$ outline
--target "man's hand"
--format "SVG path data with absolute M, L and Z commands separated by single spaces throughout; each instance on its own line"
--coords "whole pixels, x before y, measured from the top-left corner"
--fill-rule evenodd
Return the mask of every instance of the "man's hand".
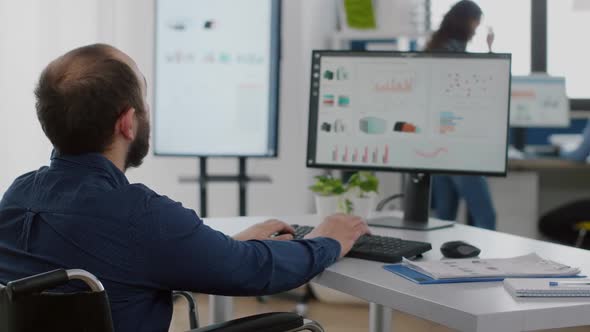
M 350 250 L 359 237 L 370 232 L 366 223 L 359 217 L 341 214 L 337 214 L 326 217 L 324 221 L 311 232 L 304 237 L 307 239 L 318 237 L 328 237 L 334 239 L 340 243 L 341 247 L 340 257 L 345 256 Z
M 259 224 L 254 225 L 239 233 L 232 237 L 236 240 L 242 241 L 253 240 L 293 240 L 293 235 L 292 235 L 295 231 L 290 225 L 284 222 L 275 219 L 271 219 Z M 281 234 L 274 237 L 270 237 L 277 234 Z

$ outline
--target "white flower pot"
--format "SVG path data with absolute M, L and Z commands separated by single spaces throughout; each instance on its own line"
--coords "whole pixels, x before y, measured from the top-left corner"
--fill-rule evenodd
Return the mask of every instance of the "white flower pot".
M 316 213 L 321 217 L 325 217 L 337 213 L 344 213 L 346 212 L 344 208 L 345 207 L 344 203 L 347 198 L 343 195 L 339 195 L 327 196 L 315 195 Z
M 351 214 L 358 216 L 362 218 L 367 219 L 375 206 L 375 196 L 372 192 L 365 197 L 358 197 L 358 195 L 348 195 L 348 199 L 352 204 L 352 209 Z
M 362 218 L 368 218 L 375 205 L 375 193 L 366 194 L 366 197 L 360 197 L 356 194 L 351 193 L 347 193 L 342 195 L 324 196 L 316 195 L 315 198 L 317 214 L 321 217 L 325 217 L 337 213 L 347 213 L 358 216 Z M 347 205 L 350 205 L 351 211 L 347 211 Z

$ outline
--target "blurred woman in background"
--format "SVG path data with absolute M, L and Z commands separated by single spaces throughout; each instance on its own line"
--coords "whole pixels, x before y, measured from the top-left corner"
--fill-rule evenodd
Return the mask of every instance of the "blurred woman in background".
M 474 226 L 489 229 L 496 229 L 496 214 L 487 180 L 482 176 L 453 176 L 441 175 L 433 177 L 432 188 L 432 205 L 438 218 L 446 220 L 456 220 L 460 198 L 465 200 L 468 212 L 468 222 Z M 481 9 L 475 2 L 468 0 L 462 0 L 457 3 L 446 13 L 438 30 L 434 32 L 425 49 L 429 52 L 466 52 L 467 45 L 472 39 L 480 24 L 483 13 Z M 493 40 L 493 34 L 487 38 L 490 51 Z

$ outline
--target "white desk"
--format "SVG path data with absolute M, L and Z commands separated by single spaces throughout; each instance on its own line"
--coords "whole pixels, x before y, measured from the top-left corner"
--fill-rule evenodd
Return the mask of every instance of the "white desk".
M 440 285 L 417 285 L 382 269 L 382 263 L 346 258 L 328 268 L 314 279 L 316 283 L 366 300 L 371 303 L 370 326 L 371 332 L 391 331 L 391 308 L 462 331 L 485 332 L 513 332 L 590 325 L 590 299 L 528 299 L 516 300 L 505 291 L 501 282 Z M 377 228 L 372 228 L 373 233 L 432 243 L 433 249 L 424 255 L 424 259 L 438 260 L 442 257 L 438 249 L 443 242 L 454 240 L 464 240 L 482 248 L 482 258 L 501 258 L 537 252 L 542 257 L 581 267 L 583 273 L 590 274 L 590 251 L 582 250 L 461 225 L 450 228 L 427 232 L 422 232 Z M 266 218 L 243 217 L 239 218 L 207 219 L 206 223 L 212 227 L 231 235 Z M 231 300 L 215 297 L 216 317 L 211 317 L 216 321 L 228 316 L 224 309 L 231 308 Z M 316 225 L 320 220 L 315 216 L 279 218 L 291 224 Z

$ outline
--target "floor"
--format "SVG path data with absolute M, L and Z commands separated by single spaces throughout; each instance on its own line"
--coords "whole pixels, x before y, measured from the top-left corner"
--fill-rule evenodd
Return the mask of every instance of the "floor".
M 308 318 L 316 320 L 322 324 L 326 331 L 351 332 L 368 332 L 368 305 L 350 304 L 328 304 L 317 301 L 312 301 L 309 306 Z M 295 305 L 293 301 L 273 297 L 268 299 L 266 303 L 260 303 L 254 298 L 236 298 L 234 304 L 236 318 L 271 311 L 292 311 Z M 396 332 L 450 332 L 454 331 L 443 326 L 405 314 L 395 312 L 393 319 Z M 170 332 L 178 332 L 185 331 L 189 328 L 186 310 L 186 304 L 182 299 L 175 302 L 174 314 Z M 197 295 L 199 317 L 201 326 L 206 326 L 208 322 L 208 296 Z M 590 332 L 590 326 L 584 327 L 543 331 L 546 332 Z

